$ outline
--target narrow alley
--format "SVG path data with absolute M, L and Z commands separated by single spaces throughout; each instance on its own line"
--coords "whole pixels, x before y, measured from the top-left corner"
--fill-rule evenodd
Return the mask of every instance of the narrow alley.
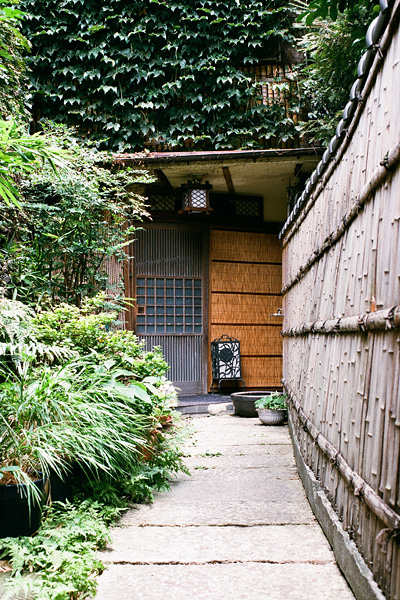
M 190 419 L 193 434 L 186 444 L 186 461 L 192 476 L 179 475 L 170 492 L 157 494 L 154 505 L 138 505 L 126 513 L 112 532 L 112 543 L 109 549 L 98 554 L 107 567 L 100 577 L 96 600 L 262 600 L 349 600 L 354 597 L 336 564 L 333 554 L 310 508 L 295 466 L 291 441 L 287 426 L 265 427 L 257 419 L 223 416 L 198 416 Z

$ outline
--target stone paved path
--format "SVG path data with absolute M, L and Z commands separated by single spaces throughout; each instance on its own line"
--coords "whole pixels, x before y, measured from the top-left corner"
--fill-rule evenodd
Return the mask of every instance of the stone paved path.
M 186 453 L 191 476 L 181 475 L 173 485 L 171 492 L 158 494 L 153 505 L 140 505 L 126 513 L 113 532 L 112 546 L 99 556 L 108 566 L 100 577 L 96 600 L 350 600 L 354 597 L 336 565 L 333 554 L 309 507 L 295 465 L 287 426 L 265 427 L 258 420 L 224 415 L 216 417 L 194 417 L 191 423 L 195 432 L 187 444 Z

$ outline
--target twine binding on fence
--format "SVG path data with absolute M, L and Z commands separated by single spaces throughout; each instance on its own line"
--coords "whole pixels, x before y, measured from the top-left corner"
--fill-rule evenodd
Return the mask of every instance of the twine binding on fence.
M 400 328 L 400 304 L 390 308 L 361 315 L 346 317 L 340 317 L 336 319 L 328 320 L 323 321 L 319 320 L 302 324 L 297 327 L 281 331 L 282 337 L 297 337 L 310 334 L 339 334 L 353 332 L 366 332 L 374 330 L 388 330 Z

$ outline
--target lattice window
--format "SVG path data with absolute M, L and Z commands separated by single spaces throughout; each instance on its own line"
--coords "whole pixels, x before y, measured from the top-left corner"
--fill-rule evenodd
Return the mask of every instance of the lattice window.
M 258 197 L 244 196 L 236 195 L 234 196 L 222 194 L 211 194 L 210 199 L 215 216 L 245 217 L 263 220 L 263 211 L 262 198 Z M 182 208 L 182 197 L 180 192 L 172 192 L 168 193 L 150 193 L 149 196 L 151 211 L 158 212 L 168 212 L 175 213 Z M 192 192 L 191 206 L 194 211 L 204 209 L 206 202 L 206 190 L 196 190 Z
M 246 198 L 239 198 L 235 199 L 236 215 L 249 217 L 262 218 L 262 206 L 259 198 L 254 198 L 248 197 Z
M 170 194 L 166 193 L 164 194 L 151 194 L 149 197 L 150 204 L 153 211 L 171 212 L 175 212 L 176 208 L 177 197 L 176 194 Z
M 153 277 L 137 277 L 137 334 L 186 333 L 202 334 L 202 283 L 200 278 L 175 278 Z

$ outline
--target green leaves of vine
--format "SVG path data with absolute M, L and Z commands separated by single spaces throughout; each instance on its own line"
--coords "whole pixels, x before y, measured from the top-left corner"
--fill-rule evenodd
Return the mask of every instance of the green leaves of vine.
M 21 0 L 22 8 L 30 14 L 25 33 L 32 43 L 32 54 L 29 60 L 32 72 L 31 83 L 41 115 L 79 126 L 81 132 L 101 141 L 101 147 L 119 151 L 139 149 L 147 142 L 162 140 L 172 148 L 184 148 L 187 140 L 196 148 L 254 147 L 253 128 L 257 126 L 259 138 L 288 135 L 294 130 L 293 123 L 288 123 L 283 105 L 270 108 L 259 102 L 259 92 L 252 79 L 241 71 L 241 65 L 257 63 L 260 58 L 275 58 L 279 43 L 291 41 L 289 26 L 292 19 L 283 1 L 249 0 L 245 2 L 212 0 L 133 0 L 127 3 L 122 0 L 95 1 L 91 0 Z

